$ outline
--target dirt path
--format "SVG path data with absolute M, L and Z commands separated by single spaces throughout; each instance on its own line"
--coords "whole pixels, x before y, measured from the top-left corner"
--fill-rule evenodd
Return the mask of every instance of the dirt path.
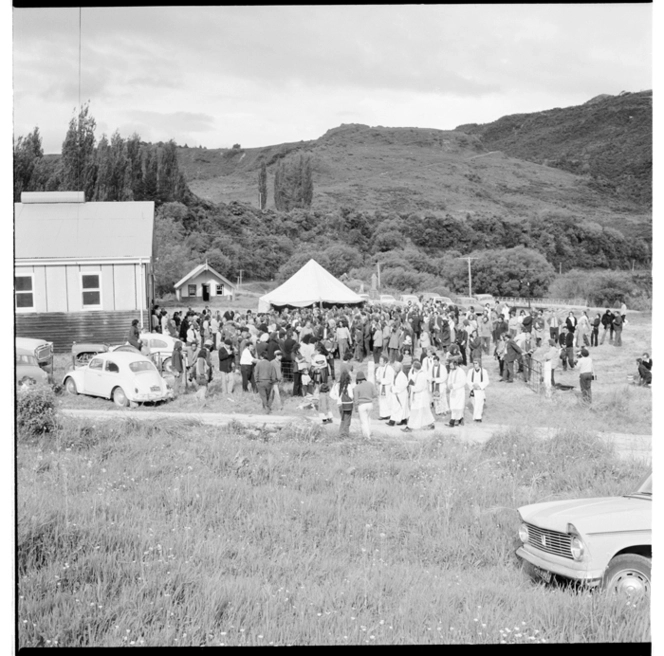
M 272 414 L 268 415 L 254 414 L 230 414 L 202 412 L 169 412 L 158 410 L 152 412 L 112 411 L 76 409 L 61 409 L 66 416 L 102 420 L 117 420 L 121 418 L 131 418 L 137 420 L 154 421 L 158 419 L 189 419 L 212 425 L 223 426 L 234 421 L 243 424 L 257 426 L 284 426 L 294 421 L 309 422 L 319 421 L 312 418 Z M 652 460 L 652 435 L 642 435 L 598 432 L 599 436 L 608 443 L 614 444 L 619 457 L 639 459 L 649 464 Z M 458 427 L 452 428 L 441 422 L 436 424 L 435 432 L 455 437 L 460 440 L 471 443 L 484 443 L 496 432 L 513 428 L 507 425 L 473 423 Z M 406 434 L 398 427 L 388 427 L 385 422 L 372 419 L 372 437 L 415 443 L 432 435 L 430 430 L 415 431 Z M 554 433 L 555 428 L 534 428 L 534 435 L 538 437 L 546 437 Z M 339 422 L 336 418 L 333 423 L 325 428 L 330 431 L 337 431 Z M 351 427 L 355 431 L 359 430 L 359 421 L 354 416 Z

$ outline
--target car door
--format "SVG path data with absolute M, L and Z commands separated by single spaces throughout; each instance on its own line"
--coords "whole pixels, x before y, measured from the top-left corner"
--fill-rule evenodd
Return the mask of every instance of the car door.
M 93 357 L 89 362 L 85 369 L 83 378 L 84 382 L 84 389 L 81 391 L 85 394 L 99 396 L 103 396 L 102 390 L 103 388 L 103 368 L 104 362 L 102 358 L 98 357 Z
M 101 390 L 101 395 L 107 398 L 111 398 L 111 393 L 114 388 L 120 384 L 120 369 L 118 363 L 110 359 L 106 359 L 104 366 L 104 370 L 102 375 Z

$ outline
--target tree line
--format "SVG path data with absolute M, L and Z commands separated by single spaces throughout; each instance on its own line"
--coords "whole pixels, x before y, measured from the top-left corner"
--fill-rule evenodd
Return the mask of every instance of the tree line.
M 104 133 L 98 141 L 95 135 L 96 123 L 87 103 L 70 121 L 63 143 L 60 157 L 54 158 L 44 155 L 41 137 L 38 126 L 26 136 L 19 136 L 14 142 L 14 202 L 20 202 L 21 191 L 84 191 L 86 201 L 132 201 L 152 200 L 158 202 L 186 201 L 191 196 L 183 174 L 179 169 L 175 141 L 153 145 L 143 142 L 137 133 L 125 139 L 117 131 L 109 138 Z

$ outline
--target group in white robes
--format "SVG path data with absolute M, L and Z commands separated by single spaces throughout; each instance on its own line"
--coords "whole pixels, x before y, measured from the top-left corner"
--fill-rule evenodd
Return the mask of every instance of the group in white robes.
M 418 430 L 425 427 L 430 428 L 434 428 L 434 423 L 435 419 L 431 411 L 430 384 L 430 380 L 425 371 L 423 371 L 419 363 L 415 362 L 413 367 L 409 373 L 410 411 L 405 431 Z
M 486 369 L 482 368 L 479 362 L 475 362 L 473 366 L 466 371 L 466 384 L 473 402 L 473 420 L 481 423 L 486 395 L 485 390 L 489 383 L 489 377 Z
M 447 396 L 447 383 L 448 373 L 446 367 L 436 360 L 431 370 L 429 376 L 431 387 L 431 395 L 433 403 L 433 410 L 436 415 L 446 415 L 449 411 L 449 406 Z
M 409 415 L 408 390 L 408 377 L 404 374 L 400 362 L 395 362 L 392 366 L 394 367 L 395 375 L 394 381 L 392 385 L 392 411 L 388 425 L 393 425 L 402 423 L 405 424 Z
M 449 391 L 449 402 L 451 417 L 449 425 L 453 427 L 462 423 L 465 406 L 465 396 L 466 374 L 464 370 L 457 365 L 456 361 L 452 360 L 450 363 L 450 370 L 447 379 L 447 387 Z
M 375 383 L 378 395 L 379 419 L 389 419 L 392 413 L 393 401 L 393 387 L 395 376 L 395 372 L 393 368 L 389 363 L 387 357 L 381 356 L 380 360 L 380 364 L 375 371 Z

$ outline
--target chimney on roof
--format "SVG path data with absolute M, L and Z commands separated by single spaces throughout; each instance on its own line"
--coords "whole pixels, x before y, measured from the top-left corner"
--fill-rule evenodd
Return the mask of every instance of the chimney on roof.
M 21 192 L 21 203 L 25 204 L 46 203 L 85 203 L 85 193 L 82 191 L 48 191 L 44 192 Z

